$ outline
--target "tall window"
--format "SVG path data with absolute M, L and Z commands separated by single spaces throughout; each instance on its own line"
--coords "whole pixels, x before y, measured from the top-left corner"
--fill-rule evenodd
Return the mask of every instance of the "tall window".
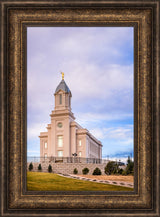
M 62 94 L 60 94 L 59 97 L 59 104 L 62 104 Z
M 71 105 L 71 101 L 70 103 L 71 100 L 69 96 L 69 108 Z
M 83 145 L 82 144 L 80 139 L 79 142 L 79 146 Z
M 82 152 L 79 152 L 79 157 L 83 156 L 82 155 Z
M 47 154 L 44 155 L 45 159 L 47 159 Z
M 63 147 L 63 136 L 58 136 L 58 147 Z
M 63 151 L 58 151 L 58 157 L 63 157 Z
M 47 147 L 47 142 L 43 143 L 45 144 L 45 150 Z

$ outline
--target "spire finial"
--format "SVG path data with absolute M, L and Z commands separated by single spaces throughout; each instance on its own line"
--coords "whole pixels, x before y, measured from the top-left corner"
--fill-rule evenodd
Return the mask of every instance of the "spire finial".
M 62 76 L 62 80 L 64 80 L 64 72 L 61 72 Z

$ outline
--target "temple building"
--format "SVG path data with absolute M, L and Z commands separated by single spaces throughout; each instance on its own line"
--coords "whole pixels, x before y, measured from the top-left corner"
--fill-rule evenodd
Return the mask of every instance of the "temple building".
M 64 73 L 62 73 L 62 79 L 56 89 L 54 94 L 55 100 L 55 107 L 51 114 L 50 113 L 51 119 L 51 123 L 47 127 L 47 132 L 41 132 L 39 138 L 40 136 L 40 156 L 45 158 L 50 157 L 70 157 L 74 156 L 86 158 L 95 158 L 102 159 L 102 146 L 101 142 L 94 137 L 88 130 L 81 127 L 75 120 L 74 115 L 71 110 L 71 99 L 72 95 L 70 90 L 64 80 Z

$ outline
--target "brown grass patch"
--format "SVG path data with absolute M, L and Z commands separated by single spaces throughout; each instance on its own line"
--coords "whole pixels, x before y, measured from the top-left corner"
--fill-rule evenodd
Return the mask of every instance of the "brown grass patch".
M 129 176 L 115 175 L 96 175 L 98 176 L 92 175 L 77 175 L 77 176 L 93 179 L 100 180 L 104 180 L 109 181 L 107 180 L 114 181 L 121 181 L 131 183 L 135 182 L 134 181 L 134 176 L 128 175 Z

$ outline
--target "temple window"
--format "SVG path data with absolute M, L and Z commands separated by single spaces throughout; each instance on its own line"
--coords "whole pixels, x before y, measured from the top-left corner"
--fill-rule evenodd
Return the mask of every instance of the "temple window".
M 60 94 L 59 97 L 59 104 L 62 104 L 62 94 Z
M 47 149 L 47 142 L 45 142 L 44 145 L 45 145 L 45 149 Z
M 63 151 L 58 151 L 58 157 L 63 157 Z
M 83 145 L 82 144 L 81 140 L 79 140 L 79 146 Z
M 63 147 L 63 136 L 58 136 L 58 147 Z
M 44 155 L 45 159 L 47 159 L 47 154 Z

